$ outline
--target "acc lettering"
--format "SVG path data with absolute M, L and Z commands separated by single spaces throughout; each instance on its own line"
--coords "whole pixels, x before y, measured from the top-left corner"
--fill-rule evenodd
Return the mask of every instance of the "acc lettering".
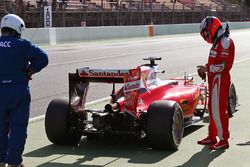
M 6 48 L 10 48 L 11 46 L 11 42 L 9 41 L 1 41 L 0 43 L 0 47 Z

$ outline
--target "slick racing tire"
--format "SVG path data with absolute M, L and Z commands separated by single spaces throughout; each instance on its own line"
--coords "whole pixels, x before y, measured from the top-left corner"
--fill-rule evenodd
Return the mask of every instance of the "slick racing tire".
M 236 92 L 235 85 L 232 83 L 231 83 L 229 91 L 228 106 L 228 113 L 229 117 L 232 117 L 235 112 L 237 111 L 236 108 L 238 101 Z
M 160 100 L 160 101 L 153 102 L 149 107 L 147 114 L 147 136 L 149 143 L 154 149 L 169 150 L 177 150 L 181 142 L 183 136 L 184 126 L 184 122 L 182 110 L 177 102 L 173 101 L 164 100 Z
M 46 134 L 49 140 L 53 143 L 59 145 L 75 145 L 80 141 L 82 134 L 81 134 L 76 131 L 69 131 L 72 122 L 68 121 L 73 119 L 69 119 L 70 114 L 69 111 L 69 105 L 67 100 L 65 99 L 55 99 L 50 102 L 46 112 L 45 119 L 45 128 Z

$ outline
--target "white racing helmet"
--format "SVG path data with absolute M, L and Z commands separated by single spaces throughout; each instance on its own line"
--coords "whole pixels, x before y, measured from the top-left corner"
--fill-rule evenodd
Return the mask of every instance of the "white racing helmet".
M 19 34 L 21 35 L 22 32 L 25 28 L 25 24 L 23 20 L 23 19 L 18 16 L 14 14 L 8 14 L 4 16 L 1 21 L 1 29 L 5 27 L 7 27 L 13 29 Z

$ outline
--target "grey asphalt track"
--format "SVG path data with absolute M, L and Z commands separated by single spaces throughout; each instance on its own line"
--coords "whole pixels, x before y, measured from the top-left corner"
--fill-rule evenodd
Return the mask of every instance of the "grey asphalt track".
M 141 167 L 145 166 L 160 167 L 250 167 L 250 135 L 249 131 L 250 123 L 250 114 L 249 110 L 250 106 L 249 100 L 250 96 L 249 86 L 250 76 L 249 74 L 250 60 L 247 60 L 240 63 L 235 64 L 232 71 L 232 78 L 235 84 L 239 98 L 240 106 L 232 119 L 230 119 L 230 148 L 226 150 L 210 151 L 207 146 L 196 145 L 196 141 L 206 136 L 207 132 L 208 119 L 207 116 L 201 121 L 185 130 L 184 137 L 178 151 L 163 151 L 153 150 L 147 146 L 146 142 L 140 142 L 132 140 L 123 140 L 119 141 L 115 140 L 105 141 L 99 140 L 90 142 L 83 138 L 78 146 L 73 147 L 67 146 L 56 146 L 49 142 L 44 131 L 44 121 L 42 120 L 30 123 L 28 133 L 28 137 L 24 155 L 24 162 L 27 167 L 111 167 Z M 197 77 L 196 80 L 201 82 Z

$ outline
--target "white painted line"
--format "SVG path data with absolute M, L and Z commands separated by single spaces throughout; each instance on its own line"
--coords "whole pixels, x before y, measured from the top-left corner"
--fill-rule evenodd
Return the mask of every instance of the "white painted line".
M 235 64 L 241 63 L 246 61 L 250 60 L 250 58 L 246 58 L 235 62 Z
M 29 119 L 29 123 L 33 123 L 39 121 L 44 120 L 45 116 L 46 115 L 42 115 L 40 116 L 39 116 Z
M 238 64 L 243 62 L 248 61 L 250 60 L 250 58 L 246 58 L 235 62 L 234 64 Z M 188 74 L 192 76 L 194 75 L 197 75 L 197 72 L 193 72 L 193 73 Z
M 86 103 L 86 106 L 92 105 L 105 101 L 110 99 L 110 97 L 106 97 L 96 100 Z M 29 119 L 29 123 L 32 123 L 43 120 L 45 119 L 45 115 L 42 115 Z
M 86 103 L 86 106 L 91 105 L 105 101 L 110 99 L 110 97 L 106 97 L 93 101 Z

